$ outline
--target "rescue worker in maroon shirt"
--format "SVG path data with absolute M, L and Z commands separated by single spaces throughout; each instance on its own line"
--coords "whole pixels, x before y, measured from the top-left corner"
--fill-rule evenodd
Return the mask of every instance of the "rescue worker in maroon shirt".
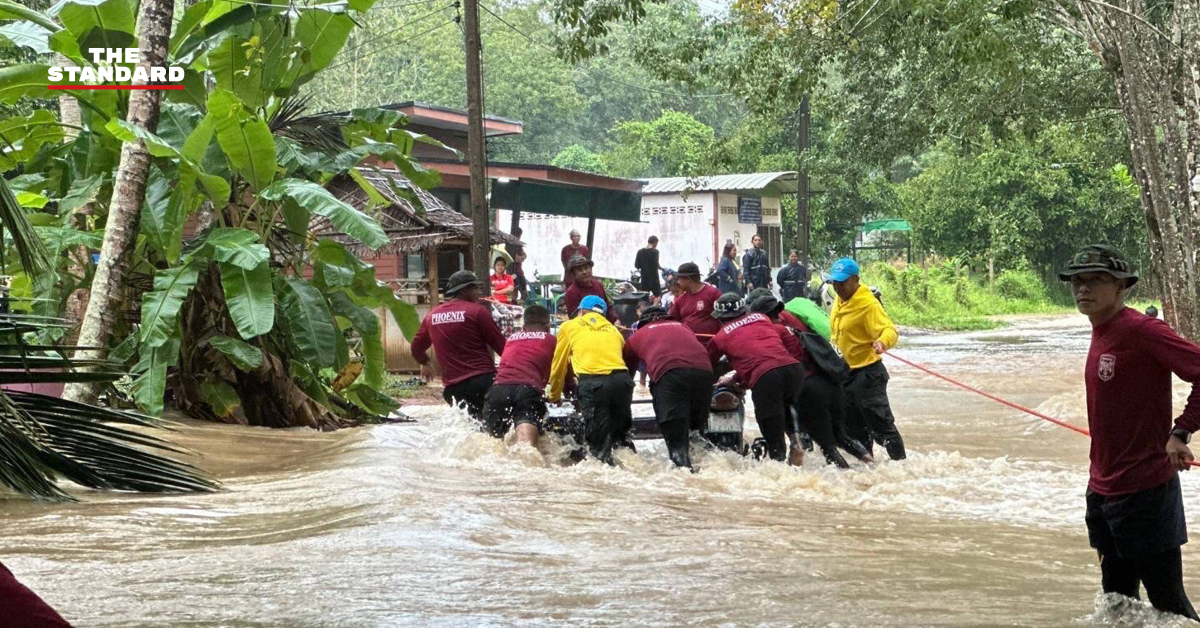
M 517 442 L 535 446 L 547 411 L 543 396 L 548 380 L 557 339 L 550 331 L 550 314 L 545 307 L 534 305 L 525 309 L 523 315 L 523 329 L 510 335 L 507 339 L 493 387 L 487 392 L 482 415 L 484 428 L 494 437 L 502 438 L 509 428 L 515 426 Z
M 849 438 L 841 424 L 841 396 L 806 396 L 809 387 L 825 385 L 824 374 L 806 350 L 799 334 L 810 333 L 806 325 L 797 319 L 795 326 L 783 322 L 784 305 L 771 294 L 758 297 L 750 307 L 750 311 L 761 313 L 770 317 L 787 351 L 804 366 L 805 372 L 804 384 L 795 407 L 798 420 L 795 424 L 789 422 L 788 429 L 798 425 L 802 433 L 789 429 L 789 439 L 794 443 L 808 436 L 819 446 L 827 462 L 841 468 L 849 468 L 849 464 L 838 450 L 839 445 L 860 459 L 869 458 L 864 446 Z M 836 413 L 831 410 L 835 403 L 839 406 Z
M 601 282 L 593 278 L 592 273 L 594 262 L 582 256 L 577 255 L 572 257 L 568 263 L 570 274 L 570 283 L 564 294 L 564 308 L 568 313 L 569 318 L 573 318 L 579 314 L 580 305 L 585 297 L 591 295 L 597 296 L 604 300 L 607 310 L 606 316 L 609 321 L 616 322 L 616 314 Z
M 13 574 L 0 562 L 0 613 L 0 626 L 18 628 L 71 628 L 69 623 L 35 593 L 17 580 Z
M 713 309 L 716 302 L 722 296 L 716 288 L 702 280 L 699 268 L 694 262 L 683 263 L 678 269 L 676 277 L 682 293 L 675 297 L 669 312 L 669 318 L 681 322 L 697 334 L 701 343 L 707 347 L 712 336 L 716 334 L 721 325 L 719 321 L 713 318 Z
M 493 385 L 496 369 L 493 353 L 502 354 L 505 347 L 505 339 L 488 309 L 478 302 L 481 283 L 473 271 L 461 270 L 451 275 L 445 293 L 449 299 L 429 312 L 421 324 L 411 346 L 412 355 L 421 366 L 421 375 L 427 382 L 432 381 L 435 375 L 427 351 L 432 346 L 442 367 L 443 397 L 451 405 L 463 404 L 472 418 L 478 421 L 487 391 Z
M 748 313 L 743 299 L 733 292 L 720 296 L 716 302 L 712 316 L 722 324 L 706 349 L 714 368 L 722 356 L 727 357 L 736 373 L 738 382 L 751 390 L 756 419 L 766 443 L 768 455 L 779 462 L 788 459 L 790 464 L 797 465 L 802 461 L 803 451 L 796 442 L 792 446 L 792 456 L 788 456 L 786 426 L 792 415 L 791 409 L 796 406 L 803 383 L 804 373 L 801 363 L 788 353 L 775 326 L 767 316 L 759 313 Z
M 1086 497 L 1086 522 L 1090 544 L 1099 554 L 1103 591 L 1139 598 L 1139 583 L 1145 587 L 1150 603 L 1158 610 L 1200 620 L 1183 588 L 1181 550 L 1187 536 L 1178 471 L 1185 471 L 1194 457 L 1188 446 L 1192 434 L 1200 427 L 1200 347 L 1181 338 L 1163 321 L 1151 318 L 1125 306 L 1125 296 L 1138 279 L 1120 253 L 1107 245 L 1090 245 L 1079 251 L 1059 277 L 1069 284 L 1079 311 L 1088 316 L 1093 331 L 1084 374 L 1090 433 L 1090 476 Z M 1192 387 L 1185 407 L 1172 426 L 1172 372 Z
M 707 352 L 691 330 L 678 321 L 668 320 L 668 311 L 660 306 L 652 306 L 645 309 L 639 318 L 637 331 L 626 341 L 623 354 L 631 372 L 640 361 L 645 361 L 648 370 L 655 414 L 672 462 L 679 467 L 692 468 L 689 447 L 689 434 L 692 429 L 700 430 L 707 424 L 715 379 Z

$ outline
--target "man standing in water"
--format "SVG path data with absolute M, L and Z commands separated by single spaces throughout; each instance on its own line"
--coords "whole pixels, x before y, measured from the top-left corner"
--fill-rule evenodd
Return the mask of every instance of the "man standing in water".
M 892 460 L 906 459 L 905 445 L 897 429 L 887 393 L 888 373 L 882 361 L 882 354 L 898 342 L 897 331 L 880 303 L 868 288 L 860 284 L 858 264 L 851 258 L 841 258 L 835 263 L 830 272 L 830 279 L 837 296 L 830 315 L 831 340 L 848 364 L 850 371 L 845 387 L 847 428 L 851 437 L 867 445 L 869 454 L 872 441 L 885 447 Z
M 667 310 L 660 306 L 650 306 L 642 313 L 637 330 L 624 345 L 625 362 L 632 368 L 641 360 L 646 363 L 651 383 L 650 387 L 655 415 L 672 461 L 678 467 L 692 468 L 689 447 L 689 433 L 691 429 L 701 429 L 707 425 L 715 380 L 709 358 L 704 347 L 689 328 L 677 321 L 669 320 Z
M 669 318 L 682 322 L 696 334 L 702 344 L 706 346 L 712 337 L 721 327 L 720 322 L 712 317 L 713 308 L 716 302 L 722 295 L 715 287 L 702 281 L 698 265 L 689 261 L 679 266 L 677 280 L 680 292 L 674 299 L 669 311 Z
M 502 354 L 505 347 L 505 339 L 489 311 L 478 302 L 480 282 L 474 272 L 463 270 L 451 274 L 445 293 L 449 300 L 433 309 L 423 320 L 411 346 L 412 357 L 421 365 L 421 376 L 429 383 L 435 376 L 427 351 L 432 346 L 442 367 L 443 397 L 451 405 L 463 403 L 472 419 L 479 420 L 486 393 L 492 387 L 496 372 L 493 354 Z
M 525 309 L 523 315 L 523 329 L 508 336 L 493 387 L 487 392 L 483 412 L 483 426 L 493 437 L 502 438 L 509 428 L 515 425 L 517 442 L 526 443 L 535 447 L 546 409 L 543 398 L 556 345 L 556 338 L 550 331 L 550 314 L 545 307 L 534 305 Z
M 1156 609 L 1200 621 L 1184 590 L 1180 546 L 1188 541 L 1178 471 L 1186 470 L 1194 457 L 1187 444 L 1200 425 L 1200 348 L 1181 338 L 1164 322 L 1144 315 L 1123 304 L 1128 291 L 1138 280 L 1118 251 L 1106 245 L 1090 245 L 1077 253 L 1059 279 L 1069 283 L 1079 311 L 1089 317 L 1093 330 L 1085 371 L 1088 417 L 1091 434 L 1090 468 L 1085 517 L 1090 543 L 1098 552 L 1104 592 L 1139 598 L 1139 583 L 1144 586 L 1150 602 Z M 1184 410 L 1172 426 L 1172 372 L 1193 386 Z
M 619 330 L 606 319 L 607 304 L 601 297 L 590 295 L 583 298 L 578 315 L 560 326 L 551 368 L 549 400 L 556 403 L 560 400 L 569 364 L 577 376 L 580 407 L 584 422 L 584 439 L 592 456 L 608 464 L 613 464 L 612 449 L 614 445 L 625 442 L 632 425 L 632 396 L 634 384 L 623 357 L 624 338 Z

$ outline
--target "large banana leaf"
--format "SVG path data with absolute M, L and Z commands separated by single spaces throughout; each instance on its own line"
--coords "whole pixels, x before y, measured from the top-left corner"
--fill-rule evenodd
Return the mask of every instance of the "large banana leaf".
M 337 347 L 337 332 L 323 296 L 312 284 L 300 278 L 288 276 L 276 278 L 276 290 L 279 295 L 280 304 L 287 318 L 289 332 L 300 352 L 301 359 L 309 364 L 319 367 L 334 366 Z
M 275 296 L 272 290 L 271 274 L 267 261 L 263 260 L 257 267 L 249 269 L 226 262 L 220 262 L 221 280 L 229 313 L 242 337 L 248 339 L 267 333 L 273 328 L 275 313 Z
M 141 326 L 141 342 L 144 347 L 151 348 L 160 346 L 175 334 L 176 320 L 184 300 L 197 282 L 200 262 L 191 260 L 182 266 L 158 271 L 154 279 L 154 290 L 146 293 L 143 298 Z
M 262 190 L 273 180 L 277 166 L 274 138 L 266 122 L 260 118 L 246 113 L 242 101 L 230 91 L 218 89 L 211 94 L 208 101 L 209 112 L 215 123 L 218 143 L 228 159 L 230 166 L 249 183 L 254 190 Z
M 303 208 L 329 219 L 334 226 L 344 233 L 373 248 L 377 248 L 390 241 L 383 229 L 376 220 L 333 196 L 328 190 L 314 182 L 291 178 L 276 182 L 261 192 L 261 196 L 267 200 L 275 201 L 290 198 Z

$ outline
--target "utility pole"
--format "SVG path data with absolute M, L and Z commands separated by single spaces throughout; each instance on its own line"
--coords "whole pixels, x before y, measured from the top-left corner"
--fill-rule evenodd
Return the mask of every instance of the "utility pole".
M 472 268 L 482 281 L 481 294 L 490 294 L 490 283 L 487 279 L 489 275 L 490 223 L 487 202 L 485 195 L 486 186 L 485 173 L 486 147 L 483 120 L 483 102 L 481 68 L 481 46 L 479 28 L 478 0 L 462 0 L 464 24 L 466 67 L 468 134 L 468 160 L 470 180 L 470 200 L 473 229 L 471 248 L 473 261 Z
M 811 264 L 809 217 L 809 178 L 807 170 L 803 163 L 805 152 L 810 148 L 810 100 L 807 95 L 802 98 L 798 114 L 799 119 L 798 152 L 799 177 L 797 199 L 797 239 L 796 246 L 805 262 Z

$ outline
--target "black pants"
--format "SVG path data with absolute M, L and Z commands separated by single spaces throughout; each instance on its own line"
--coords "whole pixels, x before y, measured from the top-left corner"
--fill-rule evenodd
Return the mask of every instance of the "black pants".
M 1144 586 L 1150 602 L 1156 609 L 1185 616 L 1200 621 L 1187 596 L 1183 586 L 1180 546 L 1187 542 L 1187 537 L 1180 483 L 1177 475 L 1163 485 L 1128 495 L 1104 496 L 1088 490 L 1086 520 L 1090 544 L 1097 549 L 1101 565 L 1103 591 L 1139 599 L 1139 584 Z
M 492 387 L 495 377 L 495 373 L 485 373 L 446 387 L 443 393 L 443 398 L 448 404 L 455 406 L 461 403 L 465 406 L 469 416 L 476 421 L 481 421 L 481 414 L 487 392 Z
M 712 400 L 712 393 L 715 377 L 711 371 L 691 368 L 675 368 L 663 374 L 657 382 L 652 382 L 650 388 L 654 403 L 655 414 L 672 461 L 676 466 L 692 468 L 688 441 L 690 430 L 699 430 L 706 427 Z
M 847 431 L 850 437 L 863 443 L 871 451 L 873 442 L 883 446 L 894 461 L 906 458 L 906 453 L 902 438 L 896 426 L 887 394 L 888 373 L 881 360 L 859 369 L 852 369 L 845 387 L 845 403 Z
M 786 459 L 787 451 L 786 431 L 790 431 L 787 426 L 798 401 L 804 381 L 804 371 L 799 363 L 775 368 L 761 375 L 752 389 L 752 397 L 755 408 L 756 419 L 767 445 L 768 455 L 775 460 L 782 461 Z
M 497 438 L 502 438 L 513 425 L 530 424 L 541 430 L 542 421 L 547 411 L 542 392 L 532 386 L 519 384 L 496 384 L 487 392 L 482 413 L 483 430 Z
M 845 428 L 844 402 L 841 387 L 822 372 L 814 372 L 811 376 L 806 377 L 799 401 L 798 412 L 801 425 L 819 446 L 827 462 L 842 468 L 848 468 L 848 464 L 836 448 L 840 447 L 861 460 L 868 454 L 867 448 L 860 442 L 850 437 Z
M 626 369 L 599 375 L 579 375 L 578 388 L 580 407 L 584 422 L 584 439 L 592 456 L 608 464 L 612 464 L 612 446 L 625 438 L 632 426 L 632 398 L 634 383 Z

